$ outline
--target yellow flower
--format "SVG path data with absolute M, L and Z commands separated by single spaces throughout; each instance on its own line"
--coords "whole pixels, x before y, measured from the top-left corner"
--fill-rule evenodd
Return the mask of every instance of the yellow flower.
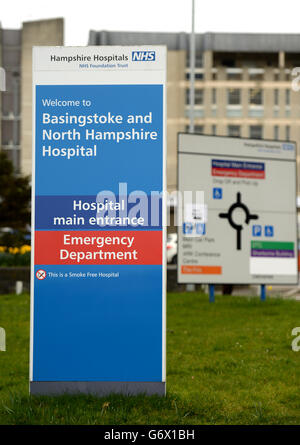
M 0 246 L 0 252 L 5 252 L 7 251 L 12 254 L 17 254 L 19 253 L 23 255 L 24 254 L 31 251 L 31 246 L 29 245 L 24 245 L 19 248 L 17 247 L 10 247 L 8 248 L 4 246 Z
M 24 254 L 31 251 L 31 246 L 29 245 L 23 245 L 22 247 L 21 245 L 20 252 L 22 254 Z
M 19 252 L 19 249 L 16 247 L 10 247 L 9 249 L 9 253 L 15 254 Z

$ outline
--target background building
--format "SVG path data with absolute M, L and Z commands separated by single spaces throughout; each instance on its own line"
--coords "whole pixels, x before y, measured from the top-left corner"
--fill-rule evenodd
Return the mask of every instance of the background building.
M 298 148 L 300 144 L 300 92 L 293 91 L 291 87 L 292 80 L 291 71 L 294 67 L 300 66 L 300 34 L 246 34 L 207 33 L 196 35 L 195 114 L 195 132 L 208 134 L 297 141 Z M 176 190 L 177 132 L 188 131 L 189 123 L 189 33 L 151 33 L 91 31 L 89 37 L 89 45 L 138 45 L 163 44 L 168 46 L 167 101 L 167 127 L 168 157 L 167 165 L 168 191 Z M 300 191 L 300 180 L 298 186 Z
M 23 28 L 18 30 L 6 29 L 0 29 L 0 66 L 4 68 L 6 72 L 6 91 L 0 94 L 0 117 L 1 121 L 0 134 L 0 148 L 5 151 L 13 162 L 16 172 L 21 172 L 25 174 L 31 174 L 32 150 L 32 46 L 37 45 L 63 45 L 64 41 L 64 26 L 63 19 L 50 19 L 23 23 Z

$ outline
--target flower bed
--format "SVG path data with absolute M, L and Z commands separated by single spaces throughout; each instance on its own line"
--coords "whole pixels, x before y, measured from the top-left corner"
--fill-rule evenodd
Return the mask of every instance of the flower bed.
M 29 266 L 30 264 L 30 255 L 31 247 L 28 245 L 24 245 L 20 247 L 10 247 L 0 246 L 0 267 Z

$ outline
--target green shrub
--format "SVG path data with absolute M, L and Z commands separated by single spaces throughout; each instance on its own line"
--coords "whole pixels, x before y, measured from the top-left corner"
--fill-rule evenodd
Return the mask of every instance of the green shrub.
M 0 267 L 5 267 L 26 266 L 30 266 L 30 252 L 22 253 L 24 254 L 18 253 L 14 254 L 7 252 L 0 252 Z

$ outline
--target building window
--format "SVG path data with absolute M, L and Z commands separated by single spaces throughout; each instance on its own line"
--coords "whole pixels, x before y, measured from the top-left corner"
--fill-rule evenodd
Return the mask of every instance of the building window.
M 203 134 L 204 132 L 204 126 L 202 125 L 194 125 L 194 133 Z M 187 133 L 190 133 L 190 127 L 191 126 L 187 125 L 185 130 L 186 130 Z
M 289 106 L 290 104 L 290 89 L 286 89 L 285 92 L 285 100 L 286 106 Z
M 186 89 L 186 98 L 185 102 L 188 106 L 190 103 L 190 90 L 188 89 Z
M 229 125 L 228 128 L 228 136 L 233 137 L 240 137 L 240 126 L 238 125 Z
M 232 81 L 241 81 L 242 79 L 242 69 L 238 68 L 228 68 L 226 71 L 227 76 L 227 80 Z
M 252 105 L 263 105 L 263 90 L 258 88 L 254 88 L 249 90 L 249 103 Z
M 261 125 L 253 125 L 248 128 L 250 129 L 249 134 L 250 138 L 255 139 L 262 139 L 263 135 L 263 129 Z
M 275 126 L 274 127 L 274 139 L 277 140 L 279 139 L 279 126 L 277 125 Z
M 213 88 L 212 91 L 212 105 L 216 105 L 216 88 Z
M 232 81 L 241 81 L 242 79 L 241 73 L 229 73 L 231 72 L 227 73 L 227 80 Z
M 227 101 L 228 105 L 240 105 L 241 103 L 241 98 L 240 89 L 228 89 Z
M 274 72 L 274 81 L 279 81 L 279 72 Z
M 218 78 L 218 74 L 217 69 L 212 69 L 212 80 L 216 81 Z
M 285 137 L 286 135 L 286 140 L 289 141 L 290 139 L 290 126 L 286 126 L 285 133 L 286 133 Z
M 202 72 L 196 72 L 195 75 L 195 79 L 198 80 L 203 80 L 204 78 L 204 73 Z
M 202 72 L 195 72 L 195 79 L 196 81 L 203 80 L 204 78 L 204 73 Z M 189 80 L 190 78 L 190 70 L 187 70 L 186 73 L 186 80 Z
M 194 132 L 196 133 L 203 134 L 204 132 L 204 126 L 202 125 L 195 125 L 194 128 Z
M 203 66 L 203 53 L 201 52 L 196 52 L 196 57 L 195 66 L 198 67 L 202 68 Z
M 217 131 L 217 126 L 214 124 L 213 123 L 211 131 L 212 135 L 216 135 Z
M 248 72 L 249 76 L 249 80 L 252 81 L 262 81 L 264 78 L 264 69 L 258 68 L 252 68 L 251 70 L 250 68 Z
M 258 118 L 262 118 L 264 115 L 264 108 L 260 106 L 252 106 L 251 108 L 250 106 L 248 113 L 249 117 Z
M 202 89 L 195 89 L 195 105 L 203 105 L 204 97 L 204 90 Z
M 195 105 L 203 105 L 204 97 L 204 93 L 203 89 L 195 89 Z M 186 89 L 186 104 L 189 105 L 190 103 L 190 89 Z
M 195 67 L 200 68 L 204 67 L 203 66 L 203 56 L 202 52 L 196 52 L 195 63 Z M 190 67 L 190 55 L 188 52 L 186 63 L 187 63 L 187 67 Z
M 276 89 L 274 91 L 274 105 L 277 106 L 279 105 L 279 91 L 280 90 Z

